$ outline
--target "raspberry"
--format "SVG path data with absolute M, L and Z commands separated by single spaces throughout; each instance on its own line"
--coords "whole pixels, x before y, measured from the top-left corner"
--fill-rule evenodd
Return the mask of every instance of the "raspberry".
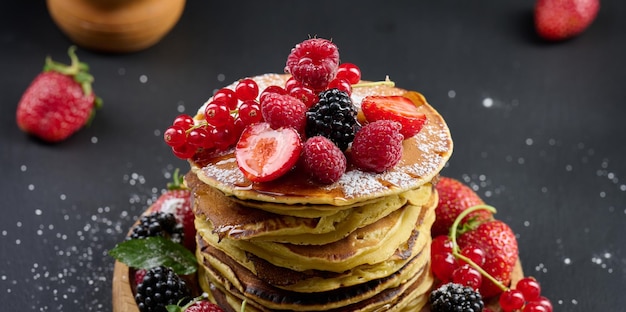
M 134 227 L 128 239 L 139 239 L 156 236 L 162 236 L 168 238 L 177 243 L 182 243 L 183 237 L 183 228 L 181 224 L 177 223 L 176 217 L 171 213 L 154 212 L 152 213 L 141 217 L 138 224 Z
M 304 130 L 306 119 L 306 114 L 307 108 L 303 102 L 291 96 L 277 93 L 268 93 L 263 99 L 261 106 L 261 112 L 264 119 L 274 130 L 283 127 L 290 127 L 295 129 L 301 134 Z
M 308 139 L 303 146 L 302 157 L 305 169 L 311 176 L 312 178 L 321 183 L 326 184 L 330 184 L 335 182 L 342 176 L 346 169 L 347 165 L 347 161 L 345 156 L 341 150 L 331 141 L 325 137 L 321 136 L 315 136 Z
M 217 305 L 208 301 L 204 300 L 200 301 L 198 301 L 194 303 L 190 306 L 183 311 L 188 312 L 223 312 L 223 310 Z
M 309 109 L 307 113 L 306 132 L 307 137 L 311 137 L 321 135 L 328 138 L 338 146 L 343 151 L 345 151 L 354 138 L 355 133 L 360 126 L 357 120 L 357 111 L 351 100 L 350 96 L 346 93 L 337 89 L 330 89 L 319 94 L 319 102 Z
M 465 287 L 461 285 L 452 283 L 447 283 L 432 292 L 429 297 L 429 301 L 431 305 L 431 311 L 434 312 L 460 311 L 473 312 L 481 312 L 484 306 L 481 294 L 470 287 Z
M 313 90 L 320 91 L 325 89 L 329 82 L 335 78 L 339 64 L 339 53 L 336 45 L 329 40 L 318 38 L 312 38 L 304 41 L 296 45 L 292 50 L 287 59 L 285 72 L 290 73 L 294 78 L 305 86 L 312 88 Z
M 179 304 L 184 299 L 191 300 L 191 292 L 185 281 L 182 278 L 175 274 L 173 270 L 164 266 L 158 266 L 147 271 L 142 281 L 137 287 L 135 298 L 138 308 L 140 312 L 166 312 L 165 306 Z
M 391 168 L 397 164 L 401 158 L 403 150 L 402 143 L 404 138 L 400 133 L 401 125 L 396 122 L 388 120 L 381 120 L 367 124 L 359 131 L 356 134 L 352 144 L 351 155 L 352 162 L 361 170 L 379 173 L 383 172 Z

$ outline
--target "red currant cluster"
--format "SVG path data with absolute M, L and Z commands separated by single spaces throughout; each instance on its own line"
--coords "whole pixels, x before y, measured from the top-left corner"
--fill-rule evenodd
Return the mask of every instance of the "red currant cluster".
M 293 78 L 287 80 L 284 87 L 275 85 L 269 86 L 259 93 L 259 87 L 253 79 L 247 78 L 240 80 L 235 86 L 234 90 L 227 88 L 222 88 L 215 93 L 209 103 L 205 106 L 204 119 L 195 120 L 190 115 L 182 114 L 175 118 L 172 124 L 164 133 L 164 140 L 172 149 L 174 155 L 182 159 L 192 158 L 198 151 L 214 149 L 225 150 L 233 146 L 238 140 L 245 127 L 252 124 L 264 121 L 261 106 L 266 96 L 271 93 L 289 95 L 302 101 L 309 108 L 319 101 L 316 91 Z M 338 88 L 351 94 L 352 86 L 360 81 L 361 74 L 360 70 L 356 65 L 349 63 L 344 63 L 339 66 L 335 78 L 329 83 L 327 88 Z
M 481 266 L 485 263 L 485 252 L 480 248 L 470 245 L 465 247 L 460 250 L 461 257 L 455 256 L 453 252 L 454 244 L 447 235 L 440 235 L 433 239 L 431 247 L 431 269 L 434 275 L 444 283 L 452 282 L 458 284 L 471 287 L 474 289 L 479 289 L 483 279 L 483 273 L 476 269 L 476 265 Z M 525 312 L 552 312 L 553 308 L 550 300 L 545 297 L 541 296 L 541 290 L 539 282 L 532 277 L 525 277 L 518 282 L 514 289 L 507 289 L 500 295 L 499 304 L 504 312 L 520 311 Z M 463 258 L 469 259 L 470 261 L 463 260 Z
M 204 119 L 194 120 L 190 115 L 182 114 L 177 117 L 164 133 L 164 140 L 172 149 L 174 154 L 181 159 L 186 159 L 191 157 L 200 150 L 206 150 L 214 148 L 220 150 L 224 150 L 232 146 L 246 126 L 263 120 L 259 103 L 255 100 L 259 94 L 259 89 L 257 84 L 254 80 L 247 78 L 239 81 L 234 89 L 222 88 L 215 93 L 210 103 L 205 106 Z
M 433 239 L 431 247 L 431 269 L 433 273 L 438 279 L 444 283 L 451 282 L 478 289 L 482 283 L 482 277 L 481 273 L 466 262 L 455 257 L 453 253 L 453 243 L 447 235 L 440 235 Z M 480 266 L 484 264 L 486 257 L 485 252 L 480 248 L 470 245 L 460 250 L 460 254 L 470 259 L 475 263 Z
M 510 289 L 500 294 L 499 303 L 504 312 L 518 311 L 527 312 L 553 312 L 553 307 L 549 299 L 541 295 L 541 288 L 539 282 L 532 277 L 526 277 L 517 282 L 515 289 Z

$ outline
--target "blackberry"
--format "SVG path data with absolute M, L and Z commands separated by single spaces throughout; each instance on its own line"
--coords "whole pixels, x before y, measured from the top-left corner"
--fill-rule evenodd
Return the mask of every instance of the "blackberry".
M 140 312 L 167 312 L 166 307 L 168 305 L 185 304 L 184 300 L 188 302 L 193 298 L 191 292 L 185 281 L 170 268 L 163 266 L 158 266 L 147 271 L 141 283 L 137 287 L 135 297 L 136 302 Z
M 156 236 L 162 236 L 168 238 L 177 243 L 181 243 L 183 239 L 183 229 L 182 225 L 178 223 L 175 217 L 172 213 L 154 212 L 144 216 L 142 216 L 137 225 L 133 227 L 132 232 L 128 237 L 128 239 L 134 239 L 151 237 Z
M 319 93 L 319 102 L 309 109 L 306 114 L 307 119 L 305 133 L 309 138 L 320 135 L 329 139 L 339 147 L 342 151 L 346 150 L 353 139 L 360 126 L 357 120 L 357 110 L 350 97 L 347 93 L 338 89 L 330 89 Z
M 466 312 L 481 312 L 484 306 L 481 294 L 469 287 L 467 287 L 460 284 L 452 283 L 448 283 L 431 292 L 429 299 L 431 306 L 431 312 L 455 312 L 459 311 Z

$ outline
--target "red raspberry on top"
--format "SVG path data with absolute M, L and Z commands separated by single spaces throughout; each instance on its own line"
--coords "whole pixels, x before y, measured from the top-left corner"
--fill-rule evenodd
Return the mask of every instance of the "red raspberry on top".
M 310 138 L 304 143 L 302 153 L 302 160 L 305 169 L 313 179 L 324 184 L 331 184 L 337 181 L 342 176 L 346 169 L 347 165 L 347 160 L 340 148 L 327 138 L 322 136 L 315 136 Z
M 318 38 L 313 38 L 304 41 L 296 45 L 292 50 L 287 59 L 285 72 L 290 73 L 294 78 L 305 86 L 309 87 L 316 91 L 320 91 L 325 89 L 330 81 L 335 78 L 339 64 L 339 54 L 337 46 L 329 40 Z
M 400 123 L 389 120 L 380 120 L 365 125 L 362 129 L 357 132 L 352 143 L 351 154 L 352 161 L 360 170 L 379 173 L 386 171 L 394 166 L 401 160 L 403 149 L 402 143 L 404 138 L 400 131 L 402 127 Z
M 307 107 L 303 102 L 289 95 L 276 93 L 269 93 L 263 97 L 261 104 L 261 112 L 265 121 L 270 124 L 273 129 L 277 129 L 283 127 L 290 127 L 296 129 L 299 133 L 303 133 L 306 121 L 306 115 Z

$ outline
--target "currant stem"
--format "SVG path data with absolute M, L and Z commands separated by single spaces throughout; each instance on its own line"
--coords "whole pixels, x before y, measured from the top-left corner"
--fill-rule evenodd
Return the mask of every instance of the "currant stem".
M 456 238 L 457 234 L 457 229 L 460 223 L 466 216 L 475 211 L 480 210 L 487 210 L 494 214 L 497 212 L 495 208 L 491 206 L 487 205 L 477 205 L 469 208 L 460 213 L 455 220 L 450 229 L 449 237 L 452 243 L 452 253 L 454 257 L 460 259 L 464 261 L 501 289 L 503 291 L 508 291 L 509 288 L 496 279 L 483 269 L 477 264 L 467 257 L 461 254 L 457 242 Z
M 384 81 L 368 82 L 360 82 L 351 86 L 354 88 L 363 87 L 384 86 L 388 86 L 393 87 L 395 86 L 395 82 L 391 81 L 388 76 L 386 76 Z

